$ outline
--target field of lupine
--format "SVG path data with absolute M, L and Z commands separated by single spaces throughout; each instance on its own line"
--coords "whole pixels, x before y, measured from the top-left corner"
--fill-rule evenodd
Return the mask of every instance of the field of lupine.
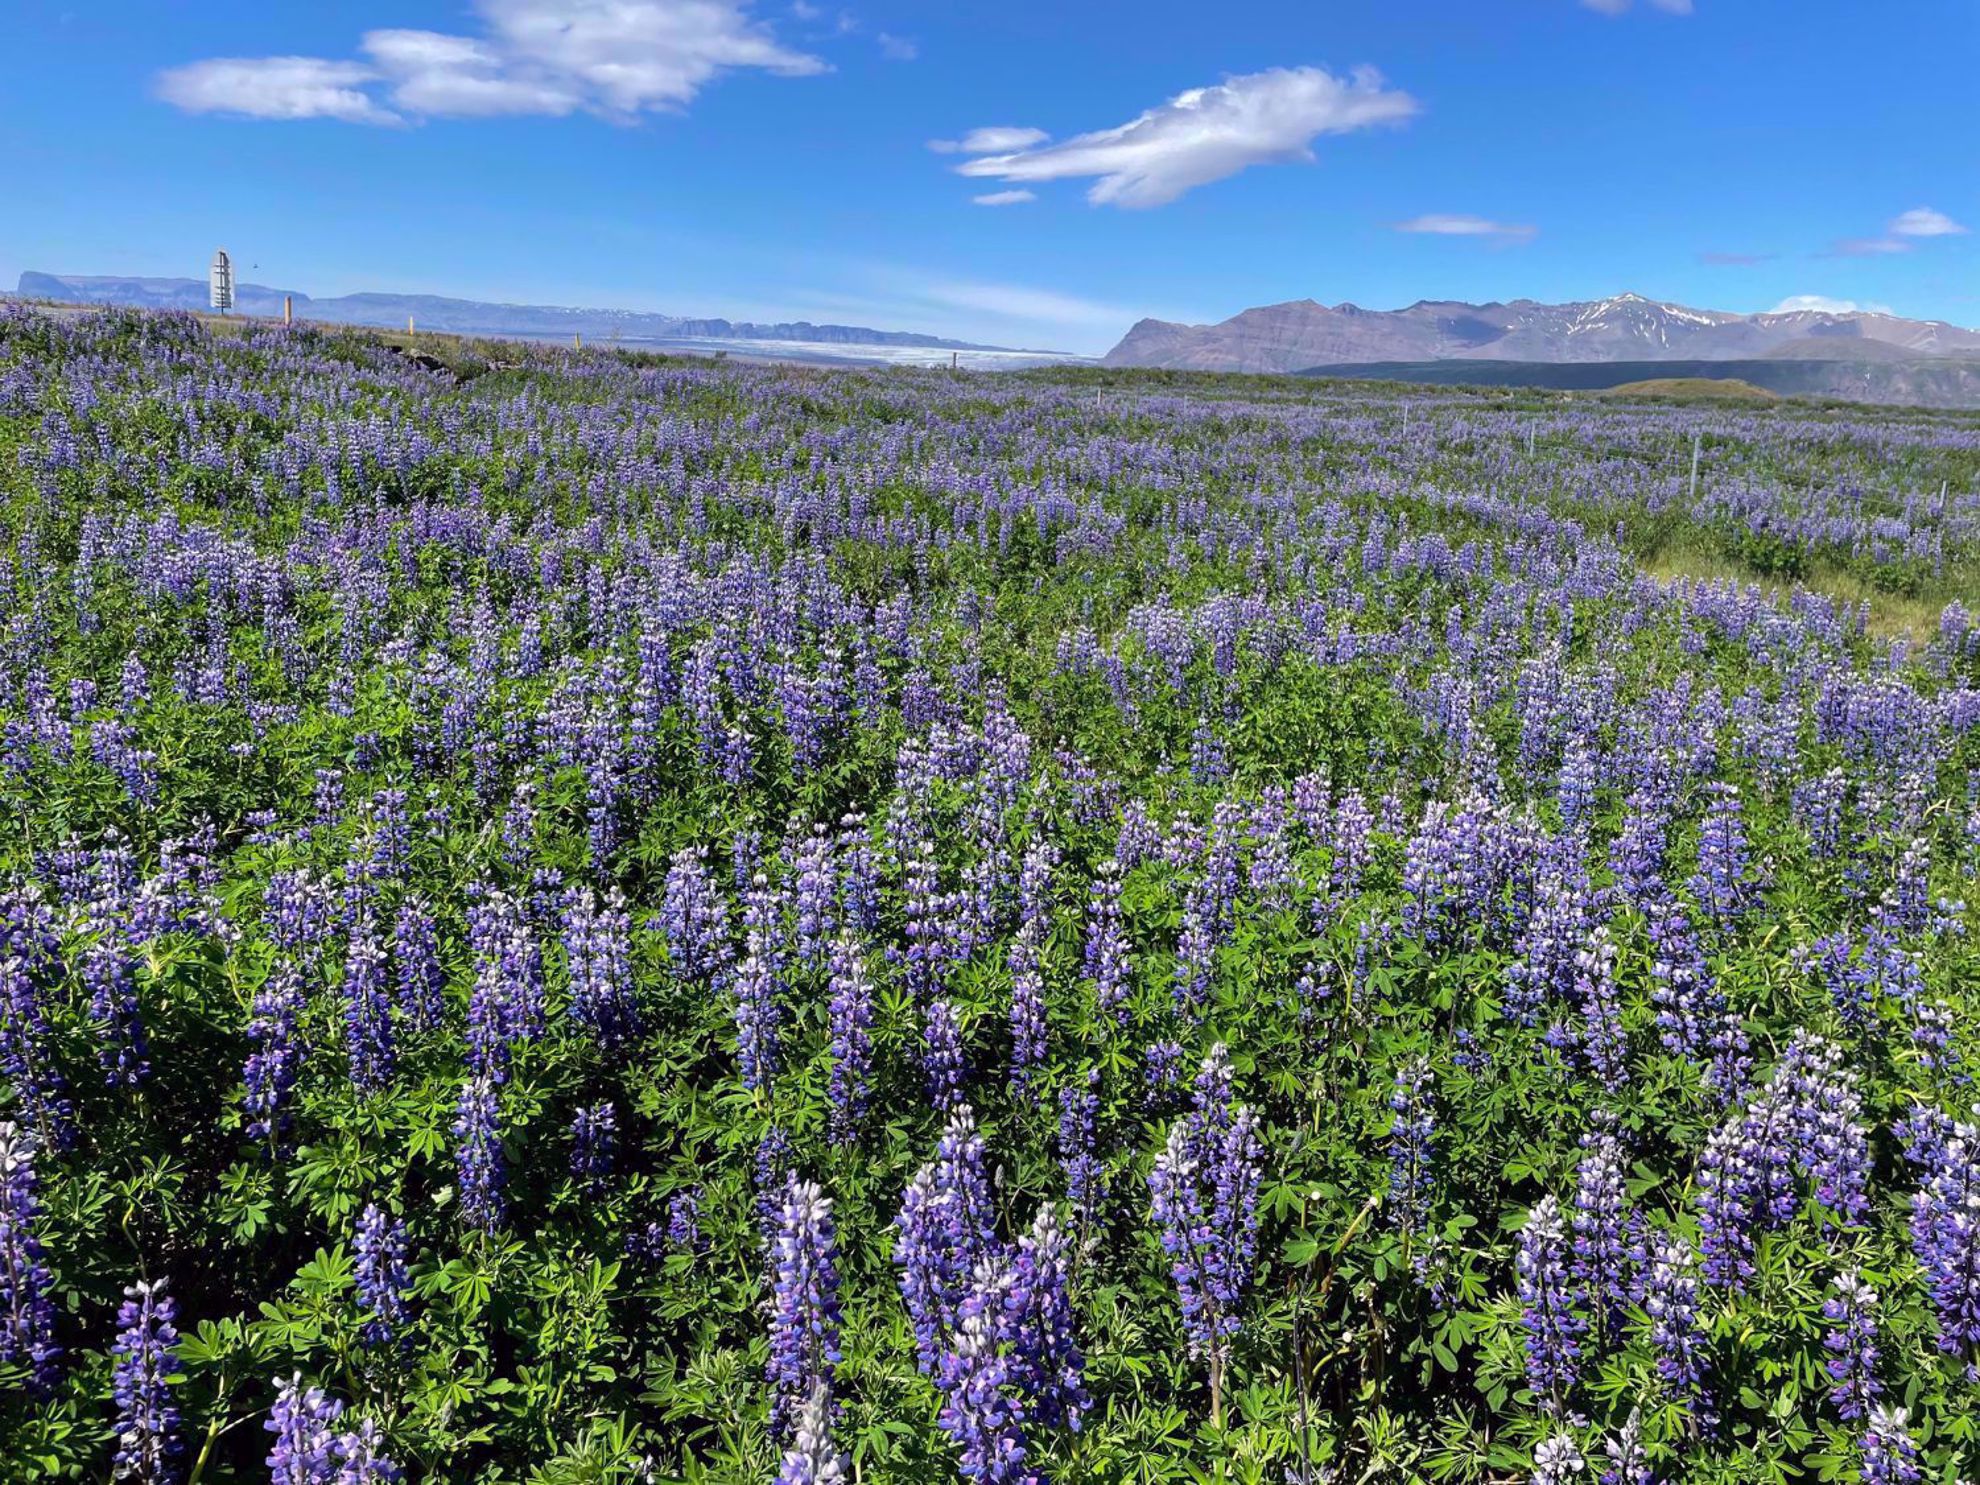
M 1032 1482 L 1956 1481 L 1980 1472 L 1980 943 L 1980 622 L 1955 600 L 1980 592 L 1980 419 L 1792 407 L 1751 410 L 1159 376 L 807 371 L 468 345 L 419 362 L 370 337 L 112 313 L 56 321 L 0 315 L 0 1471 L 17 1480 Z M 1749 573 L 1774 590 L 1670 575 Z

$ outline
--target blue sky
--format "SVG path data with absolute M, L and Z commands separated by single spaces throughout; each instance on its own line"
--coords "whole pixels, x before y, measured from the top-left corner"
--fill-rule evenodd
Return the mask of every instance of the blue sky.
M 810 0 L 319 0 L 309 5 L 141 0 L 5 0 L 0 20 L 0 285 L 22 270 L 200 276 L 215 244 L 229 247 L 247 280 L 319 294 L 387 289 L 750 318 L 834 320 L 1084 351 L 1102 351 L 1140 315 L 1210 321 L 1256 304 L 1306 297 L 1386 309 L 1422 298 L 1595 298 L 1627 290 L 1704 307 L 1757 311 L 1805 295 L 1980 325 L 1980 227 L 1980 136 L 1966 91 L 1980 56 L 1980 5 L 1964 0 L 1282 0 Z

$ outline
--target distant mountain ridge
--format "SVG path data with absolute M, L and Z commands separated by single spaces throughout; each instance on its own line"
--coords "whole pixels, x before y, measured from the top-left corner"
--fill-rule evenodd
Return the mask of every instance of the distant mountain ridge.
M 1980 357 L 1980 331 L 1866 311 L 1799 311 L 1752 314 L 1693 309 L 1626 293 L 1597 301 L 1544 304 L 1529 300 L 1475 304 L 1458 301 L 1422 301 L 1399 310 L 1381 311 L 1303 300 L 1249 309 L 1215 325 L 1186 325 L 1150 319 L 1139 321 L 1103 360 L 1106 365 L 1211 371 L 1292 372 L 1323 366 L 1477 360 L 1548 364 L 1680 361 L 1746 361 L 1776 357 L 1831 362 Z
M 805 322 L 762 324 L 624 310 L 490 303 L 422 294 L 364 293 L 318 298 L 297 291 L 240 282 L 235 289 L 235 311 L 250 316 L 280 316 L 285 296 L 292 299 L 295 316 L 315 321 L 379 327 L 401 327 L 410 315 L 419 329 L 471 335 L 564 338 L 581 334 L 596 340 L 750 340 L 903 347 L 964 351 L 1002 351 L 1010 349 L 908 332 Z M 17 296 L 63 302 L 202 311 L 208 307 L 208 286 L 204 279 L 67 275 L 23 271 L 18 281 Z
M 1741 384 L 1776 395 L 1831 398 L 1863 403 L 1951 409 L 1980 408 L 1980 356 L 1917 358 L 1900 355 L 1895 359 L 1821 360 L 1795 354 L 1740 360 L 1674 360 L 1669 358 L 1606 362 L 1517 362 L 1480 358 L 1451 358 L 1418 362 L 1355 363 L 1304 368 L 1301 375 L 1352 380 L 1377 380 L 1436 385 L 1522 387 L 1558 391 L 1604 391 L 1632 384 L 1679 379 Z

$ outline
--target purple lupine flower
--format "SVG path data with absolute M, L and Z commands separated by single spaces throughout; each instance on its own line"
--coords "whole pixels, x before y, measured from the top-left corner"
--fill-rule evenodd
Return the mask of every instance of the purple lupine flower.
M 62 969 L 53 913 L 35 886 L 0 894 L 0 1072 L 12 1089 L 21 1117 L 45 1148 L 64 1149 L 72 1137 L 74 1112 L 66 1081 L 54 1059 L 45 993 L 61 978 Z
M 1040 919 L 1027 917 L 1012 938 L 1007 960 L 1012 982 L 1009 1018 L 1011 1035 L 1010 1084 L 1014 1091 L 1023 1092 L 1029 1085 L 1033 1073 L 1046 1059 L 1049 1042 L 1040 956 Z
M 1601 1485 L 1657 1485 L 1642 1439 L 1641 1408 L 1633 1407 L 1628 1418 L 1615 1434 L 1603 1440 L 1603 1448 L 1608 1464 L 1601 1477 Z
M 1586 1467 L 1586 1461 L 1572 1435 L 1557 1432 L 1544 1440 L 1535 1448 L 1534 1469 L 1530 1477 L 1531 1485 L 1567 1485 L 1580 1478 Z
M 1917 1485 L 1923 1478 L 1916 1445 L 1908 1431 L 1908 1413 L 1906 1409 L 1873 1405 L 1861 1442 L 1863 1485 Z
M 1576 1312 L 1577 1297 L 1569 1278 L 1567 1259 L 1567 1235 L 1558 1200 L 1549 1194 L 1532 1210 L 1522 1231 L 1517 1261 L 1518 1291 L 1521 1302 L 1529 1384 L 1545 1411 L 1558 1415 L 1576 1381 L 1586 1321 Z
M 951 949 L 948 909 L 953 905 L 951 895 L 941 893 L 932 842 L 924 838 L 918 842 L 918 850 L 904 861 L 903 904 L 905 948 L 888 951 L 902 963 L 903 982 L 915 1004 L 924 1005 L 943 991 Z
M 752 1175 L 755 1214 L 765 1253 L 773 1252 L 779 1228 L 794 1154 L 790 1138 L 781 1127 L 770 1125 L 760 1137 L 753 1160 Z
M 1755 1195 L 1763 1180 L 1747 1130 L 1735 1121 L 1712 1131 L 1699 1162 L 1697 1173 L 1700 1238 L 1704 1275 L 1709 1284 L 1739 1290 L 1752 1275 L 1756 1218 Z
M 831 1202 L 816 1183 L 792 1176 L 789 1180 L 772 1254 L 774 1268 L 768 1377 L 772 1391 L 771 1432 L 781 1438 L 790 1429 L 802 1404 L 821 1388 L 830 1394 L 840 1359 L 839 1338 L 841 1315 L 838 1293 L 837 1249 Z
M 833 1406 L 827 1389 L 821 1383 L 812 1392 L 799 1411 L 791 1443 L 783 1455 L 775 1485 L 845 1485 L 852 1475 L 847 1455 L 832 1442 Z
M 1644 904 L 1652 950 L 1651 993 L 1662 1046 L 1675 1056 L 1696 1057 L 1705 1050 L 1716 1005 L 1716 983 L 1689 919 L 1674 899 L 1658 894 Z
M 462 1217 L 469 1225 L 488 1233 L 503 1225 L 506 1215 L 505 1185 L 506 1167 L 500 1142 L 497 1088 L 491 1077 L 471 1077 L 463 1086 L 452 1131 L 456 1138 L 457 1191 Z
M 1827 1040 L 1797 1031 L 1774 1077 L 1788 1081 L 1793 1108 L 1794 1163 L 1814 1182 L 1816 1199 L 1848 1224 L 1859 1223 L 1869 1208 L 1868 1188 L 1872 1163 L 1869 1134 L 1856 1072 L 1845 1064 L 1841 1050 Z
M 1844 930 L 1817 938 L 1797 960 L 1815 973 L 1827 991 L 1840 1019 L 1849 1030 L 1859 1036 L 1869 1033 L 1874 1025 L 1877 1012 L 1878 977 L 1868 961 L 1868 950 L 1861 959 L 1854 956 L 1851 935 Z
M 984 1297 L 980 1297 L 958 1321 L 953 1346 L 941 1356 L 938 1380 L 944 1399 L 937 1423 L 959 1448 L 958 1472 L 975 1485 L 1029 1485 L 1040 1478 L 1026 1463 L 1030 1453 L 1024 1437 L 1025 1412 L 1022 1399 L 1016 1392 L 1015 1361 L 999 1344 L 995 1311 Z
M 266 1460 L 272 1485 L 334 1485 L 342 1451 L 335 1425 L 342 1415 L 342 1404 L 328 1397 L 319 1387 L 304 1387 L 300 1372 L 276 1382 L 276 1399 L 264 1428 L 276 1436 Z
M 1931 859 L 1931 839 L 1921 835 L 1911 840 L 1895 861 L 1891 880 L 1881 903 L 1884 918 L 1900 931 L 1918 931 L 1926 926 L 1930 912 L 1928 878 Z
M 36 1229 L 40 1214 L 34 1160 L 37 1147 L 32 1136 L 12 1121 L 0 1122 L 0 1362 L 27 1366 L 35 1389 L 45 1393 L 54 1383 L 61 1350 L 54 1341 L 55 1310 L 50 1293 L 52 1279 Z
M 99 1035 L 98 1060 L 109 1086 L 135 1087 L 150 1076 L 147 1041 L 138 1000 L 135 952 L 121 925 L 110 921 L 100 905 L 92 908 L 84 926 L 90 935 L 80 949 L 79 978 L 89 994 L 91 1016 Z
M 836 850 L 837 867 L 843 922 L 848 931 L 869 935 L 879 927 L 881 910 L 878 866 L 864 815 L 853 811 L 840 820 Z
M 1171 1040 L 1158 1040 L 1147 1047 L 1144 1056 L 1144 1082 L 1152 1092 L 1165 1092 L 1178 1086 L 1185 1077 L 1187 1054 L 1181 1043 Z
M 699 1224 L 701 1189 L 697 1184 L 676 1192 L 669 1197 L 665 1230 L 666 1242 L 672 1251 L 687 1253 L 699 1252 L 703 1243 Z
M 1186 890 L 1182 911 L 1182 925 L 1178 937 L 1172 994 L 1177 1011 L 1191 1019 L 1199 1016 L 1208 1000 L 1214 975 L 1215 957 L 1219 941 L 1218 904 L 1212 888 L 1205 881 L 1197 881 Z
M 277 1144 L 290 1125 L 289 1100 L 300 1072 L 303 1052 L 298 1026 L 305 1006 L 301 969 L 285 955 L 273 966 L 261 988 L 255 993 L 247 1035 L 253 1047 L 244 1065 L 245 1108 L 250 1117 L 250 1138 Z
M 1937 1324 L 1941 1351 L 1966 1360 L 1969 1377 L 1975 1375 L 1980 1353 L 1980 1127 L 1958 1122 L 1919 1150 L 1929 1164 L 1925 1178 L 1912 1198 L 1911 1247 L 1923 1273 Z
M 1192 1113 L 1174 1124 L 1150 1174 L 1151 1212 L 1169 1260 L 1192 1353 L 1208 1361 L 1213 1421 L 1221 1421 L 1223 1385 L 1232 1339 L 1241 1328 L 1240 1307 L 1251 1277 L 1257 1234 L 1257 1204 L 1262 1173 L 1256 1114 L 1233 1100 L 1231 1068 L 1222 1044 L 1213 1047 L 1196 1081 Z
M 1597 748 L 1584 733 L 1577 731 L 1567 742 L 1558 776 L 1556 802 L 1564 826 L 1570 833 L 1582 831 L 1593 818 L 1598 784 Z
M 368 918 L 361 918 L 353 929 L 348 943 L 343 988 L 345 1036 L 352 1085 L 362 1094 L 378 1093 L 388 1086 L 397 1065 L 391 1013 L 391 1000 L 386 987 L 386 957 Z
M 1578 1167 L 1572 1220 L 1573 1248 L 1571 1271 L 1583 1291 L 1602 1336 L 1615 1336 L 1627 1306 L 1639 1297 L 1634 1266 L 1641 1242 L 1641 1218 L 1630 1206 L 1625 1185 L 1623 1149 L 1614 1134 L 1604 1130 L 1583 1138 L 1584 1154 Z
M 437 931 L 433 917 L 422 902 L 409 898 L 400 905 L 394 924 L 392 947 L 400 1010 L 410 1028 L 421 1033 L 439 1028 L 444 1015 L 445 970 L 441 964 Z
M 768 1090 L 778 1068 L 780 1011 L 776 994 L 777 984 L 771 965 L 761 953 L 750 952 L 738 966 L 733 979 L 733 1017 L 736 1026 L 739 1070 L 743 1086 L 753 1091 Z
M 375 1421 L 367 1418 L 360 1421 L 356 1427 L 339 1435 L 336 1444 L 339 1463 L 334 1485 L 395 1485 L 403 1479 L 403 1471 L 385 1454 L 383 1432 Z
M 162 1279 L 128 1286 L 118 1317 L 119 1331 L 111 1352 L 115 1360 L 112 1388 L 116 1411 L 113 1475 L 154 1485 L 177 1477 L 176 1459 L 184 1446 L 179 1434 L 180 1417 L 166 1384 L 179 1370 L 171 1351 L 177 1345 L 176 1308 Z
M 497 1083 L 505 1081 L 513 1046 L 539 1037 L 545 1029 L 542 955 L 525 909 L 511 894 L 489 891 L 468 911 L 469 941 L 475 969 L 468 1010 L 468 1063 L 474 1074 Z
M 1954 1037 L 1955 1015 L 1951 1006 L 1942 1000 L 1916 1004 L 1910 1037 L 1922 1068 L 1942 1085 L 1966 1086 L 1971 1080 L 1965 1069 Z
M 965 1105 L 951 1112 L 934 1160 L 923 1166 L 905 1191 L 892 1260 L 900 1270 L 899 1283 L 915 1334 L 918 1367 L 931 1376 L 954 1328 L 967 1283 L 978 1259 L 994 1251 L 993 1210 L 983 1164 L 983 1148 L 971 1108 Z
M 1594 928 L 1576 953 L 1574 963 L 1574 992 L 1583 1016 L 1583 1049 L 1590 1068 L 1606 1088 L 1621 1089 L 1628 1075 L 1628 1049 L 1616 979 L 1617 950 L 1606 924 Z
M 616 1159 L 616 1109 L 611 1101 L 600 1101 L 579 1107 L 573 1119 L 572 1136 L 573 1144 L 570 1167 L 572 1177 L 593 1197 L 603 1194 Z
M 794 948 L 799 963 L 807 968 L 816 967 L 824 957 L 835 930 L 834 919 L 838 887 L 834 871 L 832 838 L 823 823 L 817 823 L 801 838 L 792 853 L 792 872 L 794 879 Z
M 705 982 L 718 976 L 728 963 L 729 947 L 726 905 L 707 869 L 705 849 L 683 848 L 671 858 L 665 881 L 662 909 L 657 919 L 668 948 L 669 963 L 676 978 L 683 983 Z
M 1096 1003 L 1102 1015 L 1124 1024 L 1128 1016 L 1133 970 L 1130 948 L 1121 910 L 1121 867 L 1118 857 L 1106 857 L 1100 861 L 1090 891 L 1083 972 L 1093 983 Z
M 639 1017 L 633 993 L 631 970 L 630 920 L 623 894 L 613 886 L 601 903 L 588 888 L 571 888 L 561 901 L 561 935 L 569 973 L 571 1018 L 603 1048 L 614 1049 L 639 1032 Z
M 1015 1361 L 1016 1384 L 1026 1399 L 1029 1415 L 1044 1426 L 1076 1428 L 1092 1403 L 1084 1385 L 1083 1358 L 1078 1342 L 1069 1286 L 1071 1236 L 1061 1227 L 1056 1210 L 1049 1203 L 1041 1206 L 1030 1232 L 1021 1239 L 1009 1269 L 1001 1307 L 1001 1324 Z
M 1750 860 L 1740 797 L 1737 788 L 1720 780 L 1706 784 L 1707 813 L 1700 832 L 1697 868 L 1687 885 L 1705 920 L 1722 933 L 1732 929 L 1755 905 L 1760 888 Z
M 1428 1219 L 1435 1130 L 1432 1073 L 1427 1061 L 1418 1060 L 1399 1068 L 1389 1104 L 1393 1114 L 1389 1146 L 1391 1177 L 1386 1202 L 1400 1231 L 1407 1237 L 1419 1231 Z
M 388 1345 L 400 1335 L 411 1316 L 406 1294 L 411 1284 L 407 1261 L 408 1234 L 404 1220 L 395 1219 L 375 1203 L 368 1203 L 360 1216 L 355 1235 L 355 1280 L 360 1306 L 368 1314 L 359 1334 L 368 1345 Z
M 1833 1295 L 1824 1303 L 1823 1314 L 1832 1327 L 1824 1337 L 1825 1348 L 1830 1354 L 1826 1365 L 1831 1381 L 1831 1392 L 1839 1416 L 1846 1420 L 1864 1418 L 1883 1389 L 1875 1373 L 1878 1359 L 1877 1292 L 1864 1283 L 1856 1270 L 1848 1270 L 1832 1280 Z
M 1533 1026 L 1552 1000 L 1566 997 L 1578 985 L 1578 956 L 1583 951 L 1593 917 L 1593 901 L 1584 872 L 1574 862 L 1569 870 L 1553 864 L 1544 869 L 1536 886 L 1534 906 L 1514 948 L 1519 957 L 1509 969 L 1502 1003 L 1506 1016 L 1522 1025 Z
M 1822 775 L 1802 780 L 1792 789 L 1791 808 L 1794 819 L 1808 839 L 1812 853 L 1817 859 L 1828 859 L 1836 855 L 1842 844 L 1845 798 L 1848 787 L 1848 775 L 1839 767 Z
M 1610 862 L 1616 890 L 1622 900 L 1641 908 L 1663 895 L 1662 872 L 1668 845 L 1668 802 L 1662 790 L 1650 785 L 1634 788 L 1625 803 L 1623 828 L 1611 845 Z
M 337 915 L 330 886 L 304 869 L 279 870 L 271 874 L 264 897 L 264 916 L 270 939 L 287 954 L 314 962 L 318 950 L 331 936 Z
M 833 1143 L 843 1146 L 854 1144 L 866 1107 L 872 1057 L 873 990 L 860 942 L 849 933 L 836 938 L 831 947 L 828 1016 L 832 1064 L 827 1093 L 830 1110 L 829 1121 Z
M 953 1005 L 948 1000 L 939 998 L 928 1002 L 924 1015 L 924 1037 L 923 1063 L 931 1104 L 939 1111 L 948 1112 L 961 1106 L 967 1071 L 962 1035 Z
M 1099 1105 L 1097 1068 L 1089 1073 L 1084 1086 L 1067 1086 L 1059 1091 L 1058 1155 L 1075 1221 L 1082 1234 L 1093 1234 L 1105 1198 L 1106 1166 L 1097 1149 L 1096 1124 Z
M 1659 1229 L 1651 1238 L 1642 1306 L 1649 1321 L 1649 1338 L 1659 1375 L 1677 1400 L 1685 1404 L 1707 1430 L 1716 1426 L 1710 1398 L 1705 1389 L 1705 1330 L 1698 1311 L 1697 1259 L 1689 1243 L 1676 1233 Z

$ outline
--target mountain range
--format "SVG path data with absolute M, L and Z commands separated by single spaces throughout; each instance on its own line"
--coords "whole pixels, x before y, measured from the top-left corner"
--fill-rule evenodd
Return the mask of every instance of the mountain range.
M 1980 357 L 1980 331 L 1866 311 L 1805 310 L 1752 314 L 1694 309 L 1623 293 L 1600 301 L 1545 304 L 1529 300 L 1476 304 L 1454 301 L 1420 301 L 1403 309 L 1383 311 L 1303 300 L 1249 309 L 1215 325 L 1187 325 L 1150 319 L 1138 321 L 1104 359 L 1107 365 L 1212 371 L 1287 372 L 1365 364 L 1479 360 L 1550 364 L 1569 363 L 1754 360 L 1772 358 L 1849 362 Z
M 318 322 L 384 327 L 402 327 L 410 316 L 419 329 L 480 336 L 565 339 L 580 334 L 597 341 L 665 342 L 735 340 L 1003 353 L 1004 348 L 913 333 L 805 321 L 764 324 L 623 310 L 491 303 L 421 294 L 364 293 L 318 298 L 296 291 L 240 282 L 235 289 L 235 312 L 252 316 L 280 316 L 287 297 L 297 317 Z M 63 275 L 24 270 L 19 277 L 17 297 L 76 303 L 203 311 L 208 308 L 208 286 L 204 279 Z

